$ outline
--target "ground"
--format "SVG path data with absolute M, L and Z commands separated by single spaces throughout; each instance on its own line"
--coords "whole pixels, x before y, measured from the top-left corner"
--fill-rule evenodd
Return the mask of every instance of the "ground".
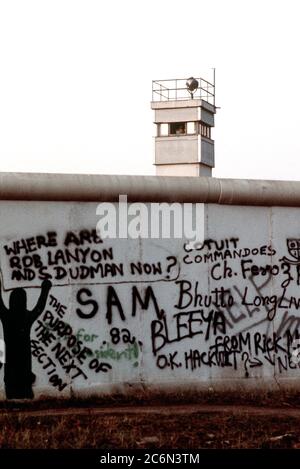
M 248 396 L 237 399 L 229 396 L 207 396 L 200 399 L 195 395 L 188 397 L 163 398 L 151 400 L 140 399 L 123 401 L 117 399 L 108 401 L 93 400 L 61 403 L 47 402 L 24 404 L 9 403 L 3 404 L 0 410 L 0 448 L 94 448 L 101 449 L 132 448 L 181 449 L 223 448 L 300 448 L 300 400 L 296 395 L 252 397 Z

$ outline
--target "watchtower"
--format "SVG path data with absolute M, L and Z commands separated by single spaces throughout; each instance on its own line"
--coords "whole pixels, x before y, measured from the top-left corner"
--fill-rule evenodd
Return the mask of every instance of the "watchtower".
M 184 176 L 211 176 L 214 165 L 214 141 L 211 135 L 211 130 L 214 126 L 214 116 L 216 112 L 215 99 L 215 74 L 212 84 L 204 79 L 191 77 L 186 79 L 154 80 L 152 84 L 152 98 L 151 107 L 155 112 L 156 135 L 155 140 L 155 163 L 157 175 Z

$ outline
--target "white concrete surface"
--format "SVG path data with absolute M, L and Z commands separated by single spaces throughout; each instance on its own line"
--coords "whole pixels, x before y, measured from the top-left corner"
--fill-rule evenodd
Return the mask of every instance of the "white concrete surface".
M 97 239 L 95 232 L 97 221 L 96 202 L 4 201 L 0 201 L 0 260 L 3 302 L 10 315 L 9 301 L 12 290 L 22 287 L 27 295 L 28 310 L 32 310 L 38 301 L 43 280 L 47 277 L 53 282 L 45 306 L 31 327 L 32 371 L 35 377 L 32 387 L 35 398 L 50 396 L 62 397 L 138 389 L 170 388 L 174 390 L 183 388 L 220 389 L 299 387 L 299 366 L 294 349 L 297 345 L 300 317 L 300 208 L 209 204 L 205 206 L 205 243 L 196 248 L 186 247 L 186 238 L 172 239 Z M 0 371 L 1 398 L 6 399 L 3 365 Z M 20 326 L 16 319 L 15 326 L 17 342 Z

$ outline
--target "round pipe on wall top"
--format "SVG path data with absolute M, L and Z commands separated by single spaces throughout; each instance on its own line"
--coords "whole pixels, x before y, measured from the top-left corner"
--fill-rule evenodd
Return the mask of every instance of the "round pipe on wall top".
M 55 201 L 119 201 L 119 194 L 126 194 L 129 201 L 158 202 L 193 202 L 235 205 L 272 206 L 300 206 L 300 181 L 290 181 L 254 180 L 182 177 L 171 177 L 112 175 L 53 174 L 25 173 L 0 173 L 0 200 Z

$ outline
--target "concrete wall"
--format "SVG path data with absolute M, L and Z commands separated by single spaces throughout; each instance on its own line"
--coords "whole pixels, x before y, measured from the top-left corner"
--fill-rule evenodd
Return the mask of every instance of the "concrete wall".
M 205 242 L 197 246 L 189 245 L 184 237 L 176 239 L 100 239 L 95 231 L 98 220 L 96 201 L 2 200 L 0 204 L 0 260 L 3 302 L 0 308 L 6 363 L 0 368 L 0 390 L 2 399 L 10 398 L 55 396 L 60 397 L 119 391 L 126 392 L 135 388 L 203 389 L 299 387 L 299 366 L 292 353 L 297 343 L 300 315 L 300 208 L 287 206 L 227 205 L 213 203 L 205 204 L 204 231 Z M 45 182 L 39 196 L 35 194 L 36 184 L 26 194 L 31 199 L 46 197 L 46 189 L 51 200 L 51 186 Z M 237 182 L 232 184 L 232 194 L 243 199 L 246 181 L 241 181 L 239 192 Z M 176 178 L 160 178 L 162 186 L 175 184 Z M 5 179 L 1 190 L 11 189 L 10 180 Z M 210 198 L 203 187 L 210 182 L 200 181 L 203 192 Z M 112 199 L 117 188 L 111 183 Z M 24 305 L 24 290 L 27 297 L 27 309 Z M 267 187 L 267 183 L 261 181 L 260 186 Z M 48 277 L 52 285 L 43 282 Z M 264 190 L 264 201 L 269 199 Z M 28 342 L 32 349 L 28 355 Z M 205 201 L 200 196 L 196 202 Z M 42 176 L 34 176 L 37 182 Z M 26 373 L 29 368 L 34 375 Z
M 166 164 L 183 163 L 194 163 L 202 160 L 201 158 L 202 154 L 201 150 L 202 150 L 201 140 L 200 136 L 196 135 L 188 135 L 186 136 L 179 136 L 157 137 L 155 139 L 155 164 L 160 165 Z M 187 154 L 189 156 L 187 159 Z

